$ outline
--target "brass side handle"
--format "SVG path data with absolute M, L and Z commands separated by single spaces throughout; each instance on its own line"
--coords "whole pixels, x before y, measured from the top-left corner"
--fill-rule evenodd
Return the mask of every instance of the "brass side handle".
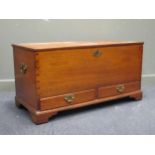
M 66 102 L 71 103 L 74 101 L 75 97 L 73 94 L 71 95 L 66 95 L 64 98 L 64 99 Z
M 28 70 L 28 66 L 26 64 L 22 63 L 21 65 L 20 63 L 20 71 L 22 74 L 26 74 L 27 70 Z
M 102 51 L 98 50 L 97 49 L 94 53 L 93 51 L 93 56 L 97 58 L 98 57 L 102 56 Z
M 125 87 L 122 83 L 121 85 L 116 86 L 116 89 L 118 93 L 123 93 L 125 91 Z

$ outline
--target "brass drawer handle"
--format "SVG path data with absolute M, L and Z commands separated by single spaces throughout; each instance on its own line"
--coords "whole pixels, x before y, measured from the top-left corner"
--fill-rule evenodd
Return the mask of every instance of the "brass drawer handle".
M 121 85 L 116 86 L 116 89 L 118 93 L 123 93 L 125 91 L 125 87 L 122 83 Z
M 64 97 L 64 100 L 69 103 L 72 103 L 74 101 L 75 97 L 74 95 L 68 95 Z
M 94 57 L 98 57 L 102 56 L 102 52 L 98 50 L 94 52 L 93 55 Z
M 21 65 L 20 63 L 20 71 L 22 74 L 26 74 L 27 70 L 28 70 L 28 66 L 26 64 L 22 63 Z

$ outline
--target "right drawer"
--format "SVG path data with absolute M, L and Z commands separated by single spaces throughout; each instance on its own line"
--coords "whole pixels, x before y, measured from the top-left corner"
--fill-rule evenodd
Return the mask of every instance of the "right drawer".
M 134 91 L 136 91 L 140 89 L 140 82 L 132 82 L 130 83 L 120 84 L 109 86 L 101 87 L 99 88 L 98 97 L 101 98 L 112 96 L 118 95 L 131 92 Z

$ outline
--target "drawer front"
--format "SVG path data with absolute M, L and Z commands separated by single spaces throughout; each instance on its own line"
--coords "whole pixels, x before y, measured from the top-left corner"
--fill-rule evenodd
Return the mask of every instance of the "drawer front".
M 66 94 L 69 92 L 75 92 L 92 89 L 104 85 L 114 85 L 118 83 L 125 83 L 133 81 L 140 81 L 141 75 L 141 59 L 142 51 L 139 45 L 133 45 L 129 46 L 104 47 L 94 48 L 90 48 L 72 49 L 64 50 L 50 51 L 38 52 L 36 58 L 37 75 L 36 79 L 37 83 L 37 90 L 40 97 L 42 98 L 64 94 Z
M 134 91 L 136 91 L 140 89 L 140 82 L 131 82 L 133 83 L 120 84 L 111 86 L 103 87 L 99 88 L 98 95 L 99 98 L 101 98 L 113 96 L 122 94 L 127 93 Z
M 52 109 L 60 107 L 67 106 L 80 103 L 90 101 L 96 99 L 96 91 L 92 89 L 93 90 L 88 90 L 75 93 L 65 94 L 66 95 L 61 95 L 54 97 L 45 98 L 41 99 L 40 104 L 40 110 L 45 110 Z

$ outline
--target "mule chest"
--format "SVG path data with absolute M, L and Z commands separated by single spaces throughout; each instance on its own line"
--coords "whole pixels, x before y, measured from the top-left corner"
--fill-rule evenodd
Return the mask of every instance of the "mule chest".
M 77 108 L 85 106 L 125 97 L 129 97 L 138 100 L 142 98 L 141 83 L 142 64 L 143 42 L 110 42 L 105 41 L 101 42 L 61 42 L 43 43 L 21 44 L 13 44 L 14 59 L 15 77 L 16 95 L 15 100 L 18 107 L 22 105 L 27 108 L 34 123 L 39 124 L 47 122 L 50 117 L 60 111 Z

